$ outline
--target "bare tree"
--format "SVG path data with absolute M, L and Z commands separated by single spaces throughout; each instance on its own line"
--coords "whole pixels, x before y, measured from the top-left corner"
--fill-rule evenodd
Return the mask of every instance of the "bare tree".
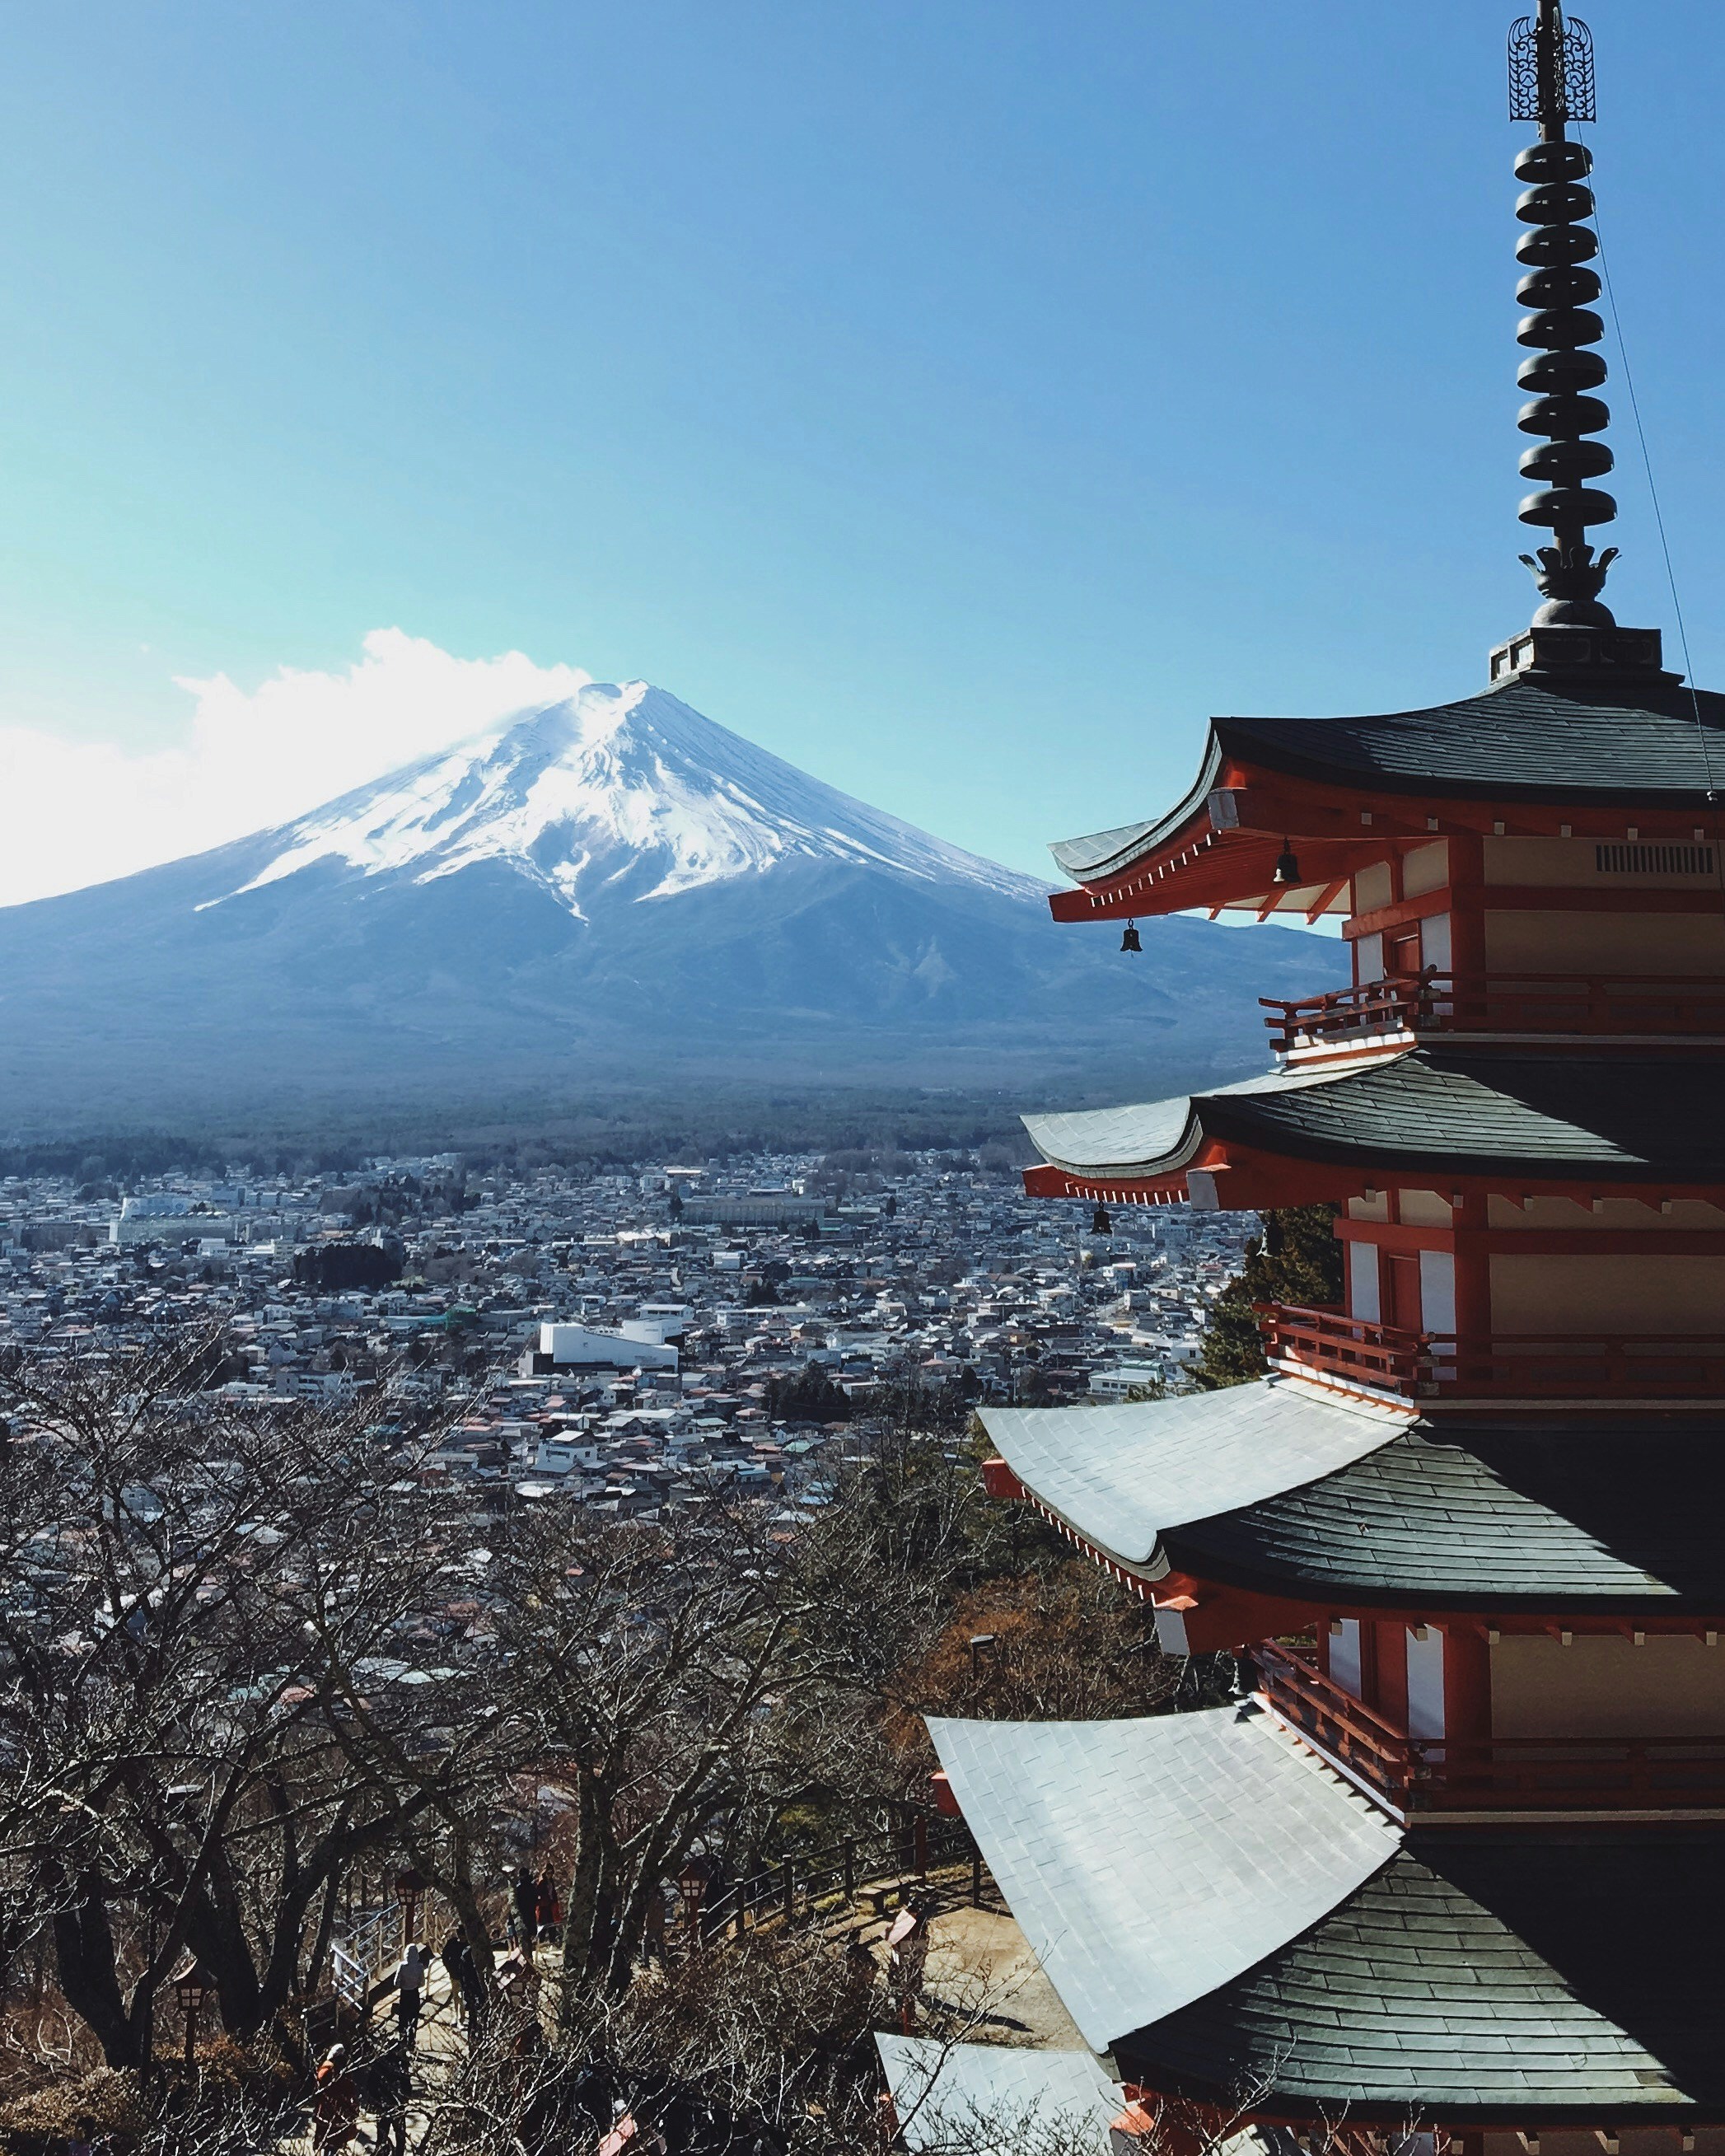
M 398 1673 L 398 1629 L 429 1547 L 398 1516 L 423 1507 L 416 1486 L 378 1473 L 357 1416 L 259 1414 L 195 1389 L 209 1342 L 193 1337 L 122 1363 L 65 1358 L 13 1373 L 6 1404 L 11 1435 L 0 1461 L 0 1889 L 13 1964 L 33 1936 L 50 1940 L 59 1988 L 116 2066 L 148 2061 L 156 1994 L 189 1953 L 213 1984 L 223 2025 L 239 2035 L 263 2028 L 306 1985 L 349 1866 L 391 1841 L 407 1804 L 378 1807 L 343 1741 L 348 1677 L 367 1665 L 382 1693 Z M 344 1558 L 358 1542 L 409 1553 L 388 1598 L 361 1594 Z

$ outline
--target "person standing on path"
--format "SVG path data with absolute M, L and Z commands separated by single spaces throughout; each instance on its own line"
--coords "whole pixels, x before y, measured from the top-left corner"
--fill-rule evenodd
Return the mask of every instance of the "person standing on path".
M 536 1917 L 540 1937 L 557 1943 L 562 1913 L 561 1902 L 548 1866 L 542 1873 L 536 1883 Z
M 536 1883 L 530 1869 L 522 1865 L 516 1872 L 512 1881 L 511 1897 L 512 1911 L 517 1928 L 515 1942 L 531 1953 L 536 1943 L 537 1933 L 537 1892 Z
M 421 1948 L 417 1942 L 408 1943 L 396 1971 L 397 2025 L 400 2041 L 410 2052 L 414 2047 L 427 1968 Z
M 465 2010 L 470 2046 L 477 2041 L 485 2004 L 485 1988 L 471 1949 L 459 1932 L 452 1932 L 441 1950 L 441 1958 L 450 1975 L 454 1991 L 459 1994 Z
M 312 2107 L 314 2123 L 313 2148 L 318 2152 L 344 2148 L 357 2131 L 360 2102 L 359 2088 L 348 2068 L 346 2047 L 340 2042 L 331 2046 L 318 2068 Z

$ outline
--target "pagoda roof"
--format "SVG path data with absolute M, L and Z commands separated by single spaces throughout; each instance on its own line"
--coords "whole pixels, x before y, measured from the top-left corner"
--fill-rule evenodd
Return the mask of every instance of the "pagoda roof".
M 1649 1421 L 1563 1424 L 1404 1424 L 1384 1445 L 1326 1478 L 1175 1529 L 1165 1538 L 1164 1553 L 1173 1567 L 1230 1584 L 1397 1606 L 1499 1608 L 1517 1603 L 1545 1610 L 1659 1601 L 1717 1612 L 1725 1603 L 1725 1553 L 1714 1524 L 1725 1504 L 1725 1417 L 1709 1417 L 1703 1430 Z
M 979 1409 L 986 1431 L 1020 1481 L 1096 1548 L 1136 1568 L 1149 1563 L 1169 1529 L 1243 1508 L 1246 1517 L 1266 1502 L 1360 1461 L 1407 1428 L 1404 1414 L 1322 1400 L 1295 1384 L 1268 1381 L 1163 1400 L 1064 1409 L 1019 1409 L 989 1406 Z
M 1713 1524 L 1725 1508 L 1725 1416 L 1708 1416 L 1700 1427 L 1643 1419 L 1563 1422 L 1445 1419 L 1438 1424 L 1334 1403 L 1296 1381 L 1273 1378 L 1204 1394 L 1095 1409 L 980 1411 L 986 1428 L 1020 1482 L 1101 1554 L 1158 1577 L 1167 1570 L 1276 1598 L 1406 1609 L 1616 1609 L 1652 1602 L 1713 1613 L 1725 1606 L 1725 1549 Z
M 1118 875 L 1189 824 L 1230 770 L 1278 772 L 1372 792 L 1538 802 L 1633 802 L 1648 807 L 1704 807 L 1725 763 L 1725 697 L 1671 682 L 1615 687 L 1608 697 L 1583 681 L 1572 685 L 1521 680 L 1457 701 L 1396 713 L 1338 718 L 1219 717 L 1212 720 L 1201 770 L 1189 794 L 1164 816 L 1053 844 L 1056 863 L 1076 881 L 1087 884 Z
M 1321 1920 L 1244 1974 L 1116 2045 L 1121 2071 L 1168 2092 L 1207 2094 L 1264 2086 L 1266 2110 L 1440 2116 L 1450 2123 L 1520 2116 L 1589 2124 L 1725 2107 L 1725 2052 L 1717 2034 L 1725 2010 L 1725 1966 L 1715 1945 L 1725 1912 L 1725 1838 L 1656 1830 L 1568 1836 L 1420 1835 Z
M 1326 1915 L 1394 1856 L 1402 1835 L 1389 1819 L 1255 1709 L 1228 1710 L 1088 1723 L 930 1720 L 928 1728 L 961 1810 L 1032 1949 L 1086 2041 L 1098 2051 L 1242 1974 Z
M 1725 1833 L 1658 1826 L 1533 1837 L 1494 1830 L 1402 1831 L 1259 1711 L 1230 1707 L 1133 1721 L 1074 1723 L 930 1722 L 930 1730 L 963 1812 L 1031 1948 L 1085 2036 L 1131 2082 L 1278 2117 L 1333 2116 L 1345 2104 L 1358 2118 L 1576 2122 L 1725 2114 L 1725 1967 L 1714 1944 L 1725 1919 Z
M 1704 1182 L 1725 1173 L 1725 1121 L 1718 1113 L 1718 1074 L 1711 1064 L 1678 1056 L 1516 1056 L 1420 1047 L 1397 1055 L 1325 1070 L 1273 1073 L 1204 1093 L 1107 1110 L 1024 1117 L 1025 1129 L 1051 1168 L 1092 1181 L 1168 1178 L 1194 1164 L 1208 1141 L 1233 1142 L 1292 1158 L 1357 1163 L 1394 1173 L 1430 1173 L 1438 1181 L 1464 1173 L 1505 1173 L 1539 1183 L 1576 1174 L 1607 1180 Z

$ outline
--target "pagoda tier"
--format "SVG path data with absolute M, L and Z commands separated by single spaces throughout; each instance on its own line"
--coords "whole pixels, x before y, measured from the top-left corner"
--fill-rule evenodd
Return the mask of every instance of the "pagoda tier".
M 1521 2156 L 1541 2132 L 1578 2128 L 1574 2155 L 1646 2128 L 1666 2130 L 1640 2148 L 1725 2151 L 1725 1971 L 1712 1941 L 1725 1908 L 1725 1834 L 1622 1828 L 1593 1838 L 1409 1829 L 1391 1821 L 1264 1711 L 1248 1705 L 1141 1721 L 1034 1724 L 932 1720 L 929 1726 L 951 1789 L 1032 1948 L 1087 2041 L 1125 2082 L 1209 2107 L 1219 2128 L 1248 2114 L 1363 2149 L 1370 2128 L 1463 2135 L 1477 2156 Z
M 1713 1525 L 1725 1501 L 1725 1414 L 1686 1423 L 1414 1421 L 1322 1397 L 1307 1383 L 1276 1379 L 1190 1398 L 1092 1409 L 982 1411 L 999 1455 L 985 1471 L 993 1494 L 1030 1502 L 1081 1551 L 1154 1609 L 1159 1642 L 1171 1654 L 1248 1650 L 1264 1705 L 1399 1819 L 1440 1817 L 1450 1826 L 1506 1815 L 1614 1819 L 1627 1806 L 1671 1822 L 1725 1820 L 1725 1558 Z
M 1056 864 L 1081 889 L 1054 894 L 1050 906 L 1058 921 L 1141 916 L 1199 907 L 1309 916 L 1368 911 L 1352 900 L 1348 886 L 1361 875 L 1377 884 L 1388 863 L 1430 849 L 1435 836 L 1455 844 L 1459 865 L 1476 869 L 1515 853 L 1486 848 L 1491 839 L 1574 842 L 1568 865 L 1555 854 L 1528 855 L 1565 866 L 1560 886 L 1574 898 L 1573 865 L 1585 866 L 1598 845 L 1714 849 L 1722 827 L 1717 795 L 1725 768 L 1725 697 L 1681 686 L 1672 676 L 1639 686 L 1586 673 L 1538 685 L 1523 680 L 1450 704 L 1398 714 L 1346 718 L 1215 718 L 1194 786 L 1168 815 L 1054 845 Z M 1292 880 L 1277 880 L 1278 860 L 1291 850 L 1299 869 Z M 1714 863 L 1703 862 L 1692 874 L 1717 889 Z
M 1516 1630 L 1551 1619 L 1583 1628 L 1662 1625 L 1690 1637 L 1725 1609 L 1725 1416 L 1651 1421 L 1414 1420 L 1320 1397 L 1301 1383 L 1272 1379 L 1173 1400 L 1045 1410 L 984 1408 L 980 1416 L 999 1454 L 989 1476 L 996 1492 L 1032 1502 L 1095 1558 L 1158 1604 L 1182 1598 L 1167 1644 L 1179 1652 L 1245 1646 L 1266 1630 L 1253 1598 L 1272 1599 L 1291 1629 L 1338 1615 L 1404 1615 L 1411 1623 L 1468 1613 Z
M 1590 1194 L 1594 1186 L 1657 1205 L 1679 1199 L 1725 1205 L 1725 1119 L 1719 1112 L 1722 1068 L 1712 1060 L 1630 1051 L 1614 1057 L 1518 1057 L 1422 1048 L 1312 1071 L 1276 1071 L 1201 1094 L 1109 1110 L 1024 1117 L 1027 1131 L 1048 1166 L 1026 1173 L 1030 1194 L 1155 1201 L 1188 1197 L 1211 1209 L 1250 1209 L 1354 1196 L 1394 1184 L 1467 1189 L 1475 1196 Z
M 1347 1255 L 1347 1299 L 1337 1308 L 1268 1307 L 1261 1313 L 1273 1368 L 1359 1397 L 1451 1407 L 1515 1399 L 1527 1413 L 1576 1404 L 1663 1402 L 1671 1410 L 1725 1403 L 1725 1122 L 1717 1111 L 1724 1072 L 1713 1057 L 1479 1053 L 1420 1047 L 1308 1070 L 1286 1070 L 1207 1093 L 1137 1106 L 1024 1119 L 1045 1164 L 1025 1173 L 1027 1191 L 1117 1204 L 1186 1199 L 1210 1210 L 1333 1203 Z

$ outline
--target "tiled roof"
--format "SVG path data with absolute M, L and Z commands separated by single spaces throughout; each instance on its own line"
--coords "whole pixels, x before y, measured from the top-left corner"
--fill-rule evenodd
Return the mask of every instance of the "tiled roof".
M 964 2152 L 964 2156 L 1022 2156 L 1024 2150 L 1058 2146 L 1065 2156 L 1110 2156 L 1109 2124 L 1122 2109 L 1122 2095 L 1089 2051 L 1025 2049 L 986 2044 L 961 2044 L 878 2032 L 874 2036 L 906 2147 L 911 2151 Z
M 1725 1837 L 1664 1830 L 1553 1839 L 1450 1834 L 1416 1838 L 1332 1911 L 1248 1971 L 1115 2045 L 1122 2074 L 1192 2093 L 1270 2086 L 1281 2107 L 1408 2116 L 1562 2121 L 1566 2113 L 1594 2126 L 1725 2104 L 1725 1963 L 1717 1947 L 1725 1920 Z
M 1030 1946 L 1087 2042 L 1097 2050 L 1230 1981 L 1325 1915 L 1392 1856 L 1401 1838 L 1387 1818 L 1254 1710 L 1232 1707 L 1139 1720 L 1037 1723 L 931 1719 L 929 1730 L 963 1813 Z
M 1520 1602 L 1549 1609 L 1652 1599 L 1716 1609 L 1725 1599 L 1725 1548 L 1717 1523 L 1725 1513 L 1725 1418 L 1708 1417 L 1703 1427 L 1654 1423 L 1526 1426 L 1415 1426 L 1319 1481 L 1170 1530 L 1163 1546 L 1173 1565 L 1230 1584 L 1279 1593 L 1314 1589 L 1338 1598 L 1392 1604 L 1497 1606 Z
M 1165 815 L 1055 844 L 1050 849 L 1058 865 L 1076 880 L 1091 881 L 1114 874 L 1173 834 L 1199 813 L 1227 757 L 1295 773 L 1407 793 L 1547 800 L 1633 799 L 1646 805 L 1704 803 L 1725 773 L 1725 696 L 1659 684 L 1602 701 L 1580 686 L 1518 681 L 1456 702 L 1392 714 L 1337 718 L 1220 717 L 1212 720 L 1198 778 L 1186 796 Z
M 1388 1168 L 1435 1173 L 1498 1170 L 1537 1178 L 1580 1170 L 1604 1179 L 1640 1180 L 1653 1173 L 1693 1183 L 1725 1173 L 1725 1119 L 1719 1115 L 1717 1069 L 1697 1059 L 1675 1056 L 1522 1057 L 1421 1050 L 1331 1073 L 1279 1074 L 1204 1094 L 1132 1107 L 1024 1120 L 1034 1142 L 1052 1164 L 1086 1176 L 1171 1173 L 1190 1162 L 1202 1137 L 1233 1138 L 1301 1158 L 1346 1160 L 1364 1156 Z
M 1324 719 L 1224 718 L 1213 722 L 1223 750 L 1281 768 L 1317 774 L 1355 773 L 1404 789 L 1527 794 L 1548 798 L 1595 795 L 1703 802 L 1725 767 L 1725 696 L 1677 685 L 1654 685 L 1603 700 L 1584 687 L 1520 681 L 1451 704 L 1394 714 Z
M 983 1406 L 979 1414 L 988 1435 L 1019 1480 L 1090 1541 L 1127 1564 L 1142 1565 L 1153 1558 L 1162 1534 L 1177 1524 L 1249 1507 L 1337 1471 L 1389 1443 L 1406 1425 L 1404 1416 L 1322 1401 L 1299 1386 L 1270 1381 L 1154 1402 L 1028 1410 Z

